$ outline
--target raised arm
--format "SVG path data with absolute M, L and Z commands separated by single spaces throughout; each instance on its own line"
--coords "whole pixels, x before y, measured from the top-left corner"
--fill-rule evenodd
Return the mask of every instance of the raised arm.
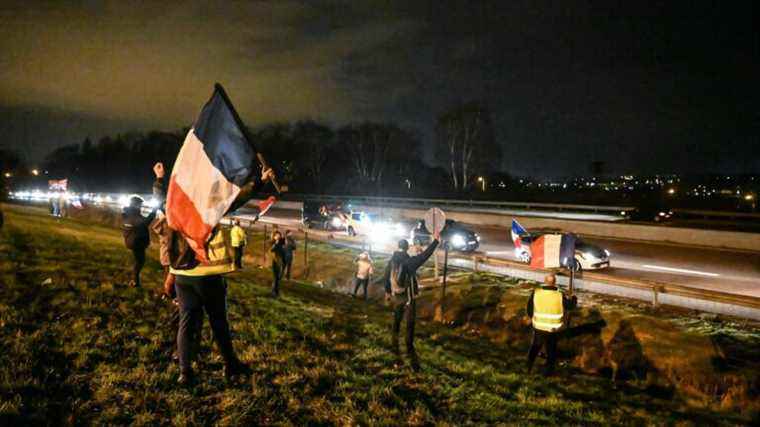
M 409 258 L 405 263 L 408 269 L 407 271 L 414 272 L 428 260 L 432 255 L 439 244 L 439 240 L 435 239 L 423 252 L 419 254 Z

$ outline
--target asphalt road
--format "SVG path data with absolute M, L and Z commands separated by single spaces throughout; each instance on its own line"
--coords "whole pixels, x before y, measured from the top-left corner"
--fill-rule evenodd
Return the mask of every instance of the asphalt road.
M 744 252 L 701 248 L 644 242 L 635 242 L 604 238 L 590 237 L 583 237 L 583 240 L 611 251 L 611 267 L 595 272 L 612 278 L 631 279 L 641 279 L 738 294 L 760 297 L 760 252 Z M 490 257 L 515 260 L 514 247 L 509 237 L 509 230 L 502 228 L 471 226 L 481 237 L 481 251 Z M 263 222 L 270 222 L 293 226 L 300 226 L 300 212 L 291 210 L 273 209 L 264 217 Z

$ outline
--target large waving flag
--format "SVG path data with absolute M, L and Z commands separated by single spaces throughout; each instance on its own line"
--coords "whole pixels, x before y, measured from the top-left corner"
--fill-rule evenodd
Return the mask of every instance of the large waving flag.
M 256 153 L 244 135 L 241 122 L 221 85 L 217 84 L 210 100 L 206 103 L 194 125 L 187 135 L 175 163 L 169 183 L 166 205 L 167 218 L 169 226 L 184 235 L 200 261 L 206 261 L 206 245 L 212 231 L 227 211 L 252 173 Z
M 569 263 L 574 262 L 574 256 L 576 239 L 574 235 L 570 234 L 547 234 L 539 237 L 531 243 L 531 257 L 530 266 L 533 268 L 541 268 L 546 269 L 564 266 L 571 267 Z

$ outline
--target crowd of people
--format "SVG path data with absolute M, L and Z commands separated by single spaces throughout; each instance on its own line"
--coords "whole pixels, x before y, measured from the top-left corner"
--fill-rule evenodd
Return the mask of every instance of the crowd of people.
M 159 237 L 159 259 L 165 273 L 162 294 L 173 301 L 172 325 L 177 330 L 176 347 L 173 356 L 180 366 L 179 384 L 192 384 L 196 377 L 192 367 L 198 352 L 204 312 L 207 316 L 217 346 L 224 361 L 224 376 L 229 380 L 250 373 L 250 368 L 238 359 L 234 350 L 227 315 L 227 289 L 226 274 L 242 269 L 247 237 L 239 219 L 234 220 L 231 229 L 218 225 L 212 230 L 204 262 L 197 261 L 185 238 L 168 226 L 164 202 L 166 198 L 165 172 L 162 163 L 154 165 L 155 181 L 153 187 L 153 196 L 162 202 L 145 217 L 142 212 L 142 199 L 134 196 L 123 213 L 123 232 L 125 244 L 132 254 L 133 262 L 130 286 L 141 287 L 140 274 L 145 262 L 145 253 L 150 243 L 150 229 Z M 356 271 L 353 280 L 353 298 L 361 290 L 366 301 L 370 285 L 382 286 L 392 313 L 392 326 L 390 330 L 390 345 L 392 351 L 400 361 L 399 337 L 401 325 L 405 321 L 405 347 L 411 368 L 416 371 L 421 368 L 414 344 L 416 316 L 416 300 L 419 294 L 418 269 L 430 258 L 441 243 L 440 232 L 435 232 L 431 244 L 410 256 L 408 240 L 400 240 L 382 275 L 372 281 L 375 271 L 373 261 L 367 252 L 363 252 L 355 259 Z M 528 370 L 532 369 L 536 357 L 544 346 L 547 356 L 547 373 L 552 374 L 556 360 L 557 333 L 564 327 L 566 312 L 575 306 L 577 300 L 568 297 L 556 287 L 556 277 L 548 275 L 544 285 L 530 296 L 527 309 L 533 327 L 533 339 L 528 355 Z M 275 230 L 265 259 L 272 272 L 271 297 L 279 298 L 282 279 L 290 280 L 293 260 L 297 245 L 292 232 Z M 271 169 L 265 169 L 257 180 L 260 186 L 272 177 Z

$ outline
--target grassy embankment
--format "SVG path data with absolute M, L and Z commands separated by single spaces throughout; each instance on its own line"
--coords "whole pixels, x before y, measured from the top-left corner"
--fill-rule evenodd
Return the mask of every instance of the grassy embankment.
M 209 423 L 240 424 L 283 422 L 341 424 L 507 423 L 578 424 L 715 423 L 738 424 L 752 422 L 752 413 L 722 410 L 654 381 L 635 379 L 616 386 L 602 375 L 587 375 L 575 364 L 579 355 L 563 350 L 575 362 L 550 379 L 527 374 L 523 368 L 527 331 L 517 325 L 526 291 L 514 283 L 487 276 L 467 275 L 459 279 L 489 286 L 455 286 L 443 317 L 457 328 L 424 321 L 418 328 L 418 349 L 424 369 L 416 374 L 406 367 L 394 368 L 394 359 L 387 347 L 389 315 L 380 304 L 366 304 L 307 282 L 287 283 L 280 300 L 267 298 L 269 272 L 255 267 L 230 277 L 230 318 L 239 355 L 255 372 L 249 381 L 226 386 L 221 378 L 221 364 L 205 327 L 202 360 L 198 369 L 202 382 L 191 391 L 176 386 L 177 367 L 169 359 L 174 333 L 167 328 L 171 307 L 154 296 L 162 273 L 153 256 L 144 271 L 146 289 L 127 289 L 129 259 L 117 229 L 74 220 L 54 220 L 37 211 L 6 206 L 6 226 L 0 233 L 0 397 L 0 424 L 24 422 L 175 424 Z M 344 282 L 353 252 L 315 244 L 311 250 L 309 282 L 319 281 L 329 288 Z M 604 327 L 594 348 L 609 360 Z M 435 305 L 432 300 L 419 311 L 427 319 L 434 317 Z M 620 344 L 634 352 L 635 342 L 621 333 Z M 297 277 L 302 268 L 297 258 Z

